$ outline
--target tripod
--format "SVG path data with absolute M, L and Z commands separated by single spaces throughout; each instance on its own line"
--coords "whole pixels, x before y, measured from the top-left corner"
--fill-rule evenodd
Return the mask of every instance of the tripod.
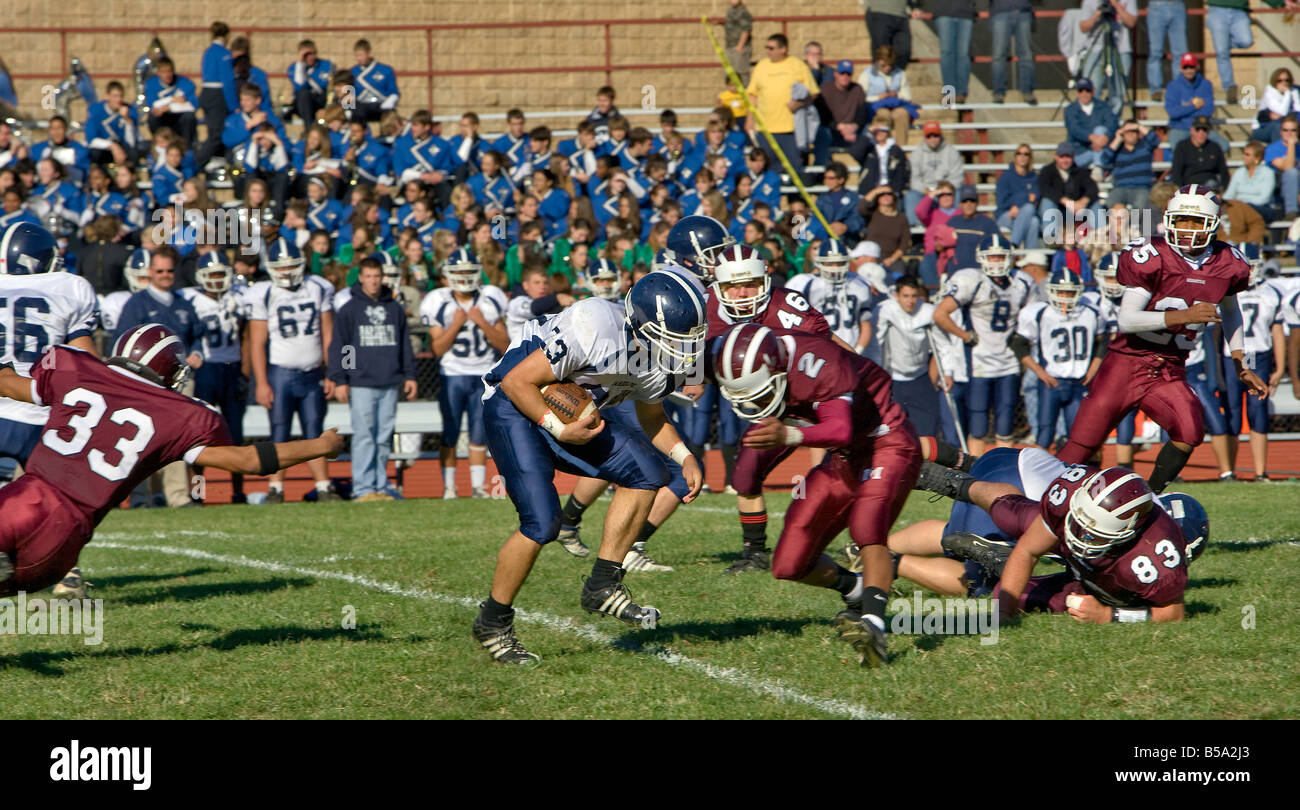
M 1076 68 L 1072 73 L 1066 87 L 1062 91 L 1062 97 L 1053 116 L 1054 120 L 1070 100 L 1069 91 L 1075 88 L 1078 82 L 1096 72 L 1093 66 L 1102 65 L 1103 81 L 1093 83 L 1104 85 L 1107 95 L 1104 103 L 1111 104 L 1111 92 L 1117 87 L 1121 100 L 1121 110 L 1117 117 L 1123 119 L 1123 107 L 1132 105 L 1134 101 L 1128 85 L 1126 72 L 1114 40 L 1120 24 L 1112 15 L 1102 17 L 1088 34 Z M 1102 87 L 1097 87 L 1095 97 L 1098 102 L 1102 101 L 1100 94 Z M 1131 107 L 1132 117 L 1136 118 L 1136 107 Z M 1119 81 L 1114 81 L 1115 76 L 1120 77 Z

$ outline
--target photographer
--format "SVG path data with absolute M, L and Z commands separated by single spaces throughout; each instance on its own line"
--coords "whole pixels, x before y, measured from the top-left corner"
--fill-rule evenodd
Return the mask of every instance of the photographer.
M 1105 92 L 1105 100 L 1118 118 L 1123 108 L 1125 88 L 1132 66 L 1132 49 L 1130 31 L 1137 26 L 1137 0 L 1084 0 L 1080 9 L 1084 17 L 1079 23 L 1080 32 L 1090 37 L 1090 46 L 1084 57 L 1080 72 Z M 1110 29 L 1099 33 L 1094 30 L 1100 25 Z M 1113 48 L 1113 56 L 1107 53 L 1107 43 Z

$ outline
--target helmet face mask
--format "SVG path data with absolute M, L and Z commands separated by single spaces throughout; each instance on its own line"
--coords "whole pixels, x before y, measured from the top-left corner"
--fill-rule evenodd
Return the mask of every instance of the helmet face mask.
M 634 285 L 624 302 L 626 320 L 639 344 L 648 349 L 651 363 L 665 374 L 676 375 L 685 374 L 696 368 L 703 353 L 707 332 L 704 297 L 687 280 L 673 273 L 649 273 Z
M 976 251 L 976 258 L 982 272 L 990 278 L 1005 278 L 1009 276 L 1014 262 L 1014 252 L 1007 240 L 996 233 L 982 239 Z
M 606 259 L 598 259 L 589 265 L 585 277 L 585 285 L 594 297 L 606 300 L 617 301 L 620 296 L 620 279 L 612 264 Z
M 449 288 L 455 292 L 471 293 L 480 289 L 482 285 L 482 267 L 472 253 L 463 247 L 452 253 L 443 264 L 442 274 Z
M 1199 254 L 1210 246 L 1219 228 L 1221 207 L 1218 196 L 1198 185 L 1192 184 L 1181 188 L 1170 200 L 1164 214 L 1166 241 L 1177 251 L 1184 254 Z
M 1064 541 L 1073 554 L 1083 559 L 1092 560 L 1102 557 L 1136 537 L 1155 504 L 1155 497 L 1142 479 L 1131 471 L 1118 467 L 1100 471 L 1088 478 L 1071 496 L 1069 510 L 1064 522 Z
M 124 271 L 124 275 L 129 292 L 134 293 L 138 292 L 149 286 L 150 282 L 150 278 L 148 268 L 135 268 L 128 266 Z
M 230 290 L 233 284 L 234 276 L 233 268 L 217 262 L 197 269 L 195 275 L 196 280 L 204 291 L 216 295 L 221 295 Z
M 303 264 L 301 260 L 290 263 L 268 265 L 268 272 L 274 285 L 284 289 L 295 289 L 301 284 L 304 277 L 304 269 Z
M 1111 253 L 1102 258 L 1097 273 L 1099 289 L 1107 298 L 1116 299 L 1122 297 L 1125 287 L 1117 281 L 1119 253 Z
M 814 266 L 820 276 L 832 286 L 837 287 L 843 284 L 849 272 L 849 255 L 843 243 L 836 239 L 829 239 L 820 244 L 814 260 Z
M 717 268 L 715 281 L 712 286 L 722 311 L 734 322 L 744 322 L 758 317 L 765 310 L 770 298 L 771 280 L 765 263 L 754 249 L 745 246 L 733 246 L 726 250 Z
M 767 418 L 778 418 L 785 412 L 788 383 L 788 355 L 784 343 L 767 327 L 754 324 L 745 324 L 733 328 L 715 349 L 714 366 L 719 392 L 735 409 L 739 415 L 750 421 L 757 421 Z
M 1072 271 L 1064 270 L 1058 270 L 1049 280 L 1047 286 L 1047 293 L 1050 305 L 1058 311 L 1065 315 L 1071 314 L 1076 308 L 1081 298 L 1084 289 L 1081 281 Z

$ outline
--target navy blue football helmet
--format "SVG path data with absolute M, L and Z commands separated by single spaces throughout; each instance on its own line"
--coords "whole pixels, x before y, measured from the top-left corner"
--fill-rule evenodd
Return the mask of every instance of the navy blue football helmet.
M 389 252 L 381 250 L 371 254 L 367 257 L 380 262 L 383 279 L 383 283 L 395 292 L 400 284 L 402 273 L 400 264 Z
M 204 291 L 220 295 L 228 291 L 232 287 L 235 274 L 233 268 L 227 261 L 223 253 L 219 250 L 199 256 L 195 275 L 196 280 Z
M 819 272 L 820 276 L 833 286 L 839 286 L 843 283 L 849 271 L 849 251 L 842 241 L 832 238 L 821 240 L 813 263 Z
M 666 374 L 683 374 L 693 369 L 702 357 L 707 331 L 706 299 L 699 289 L 675 272 L 651 272 L 635 284 L 625 300 L 626 320 L 638 339 L 649 347 L 652 362 Z
M 984 274 L 992 278 L 1003 278 L 1008 276 L 1014 263 L 1015 251 L 1007 239 L 999 234 L 990 234 L 982 239 L 976 250 L 976 258 Z
M 1117 282 L 1117 275 L 1121 252 L 1116 251 L 1104 255 L 1098 263 L 1097 274 L 1100 292 L 1108 298 L 1115 299 L 1122 297 L 1125 287 Z
M 616 301 L 620 298 L 621 288 L 621 275 L 617 267 L 609 260 L 605 258 L 599 258 L 590 262 L 585 272 L 585 286 L 596 297 L 607 300 Z
M 1061 267 L 1052 273 L 1047 284 L 1048 303 L 1062 313 L 1068 315 L 1076 308 L 1084 290 L 1084 285 L 1080 275 L 1067 267 Z
M 302 283 L 304 275 L 304 263 L 300 250 L 294 242 L 283 237 L 278 237 L 267 244 L 266 257 L 266 265 L 273 284 L 281 288 L 295 289 Z
M 665 244 L 677 263 L 696 274 L 706 286 L 713 282 L 713 272 L 724 249 L 735 243 L 735 239 L 719 221 L 708 216 L 693 215 L 684 217 L 674 224 L 667 237 Z
M 675 262 L 672 252 L 664 248 L 657 251 L 654 255 L 652 263 L 652 271 L 658 271 Z
M 448 287 L 457 292 L 471 293 L 480 289 L 482 285 L 482 266 L 473 251 L 468 248 L 462 247 L 452 252 L 444 262 L 441 271 Z
M 9 226 L 0 239 L 0 274 L 39 274 L 62 270 L 62 262 L 56 239 L 41 226 L 26 222 L 20 222 Z
M 1174 520 L 1179 525 L 1186 543 L 1186 556 L 1189 563 L 1201 555 L 1207 546 L 1209 537 L 1209 520 L 1206 511 L 1198 501 L 1185 493 L 1172 492 L 1158 496 L 1157 502 Z

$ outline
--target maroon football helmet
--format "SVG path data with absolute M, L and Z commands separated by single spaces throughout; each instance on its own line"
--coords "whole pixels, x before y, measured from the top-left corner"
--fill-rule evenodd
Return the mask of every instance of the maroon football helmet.
M 1104 555 L 1113 548 L 1126 543 L 1138 534 L 1155 504 L 1155 497 L 1145 480 L 1131 470 L 1123 467 L 1112 467 L 1098 472 L 1084 481 L 1071 497 L 1068 515 L 1065 520 L 1065 542 L 1072 552 L 1085 559 L 1095 559 Z
M 770 328 L 754 323 L 745 323 L 733 327 L 718 343 L 713 359 L 714 369 L 720 392 L 735 408 L 742 417 L 754 421 L 773 416 L 779 417 L 784 410 L 789 362 L 785 344 Z
M 115 342 L 107 363 L 125 368 L 134 374 L 158 385 L 179 391 L 187 379 L 190 369 L 186 359 L 184 344 L 178 336 L 161 324 L 151 323 L 137 326 L 123 333 Z

